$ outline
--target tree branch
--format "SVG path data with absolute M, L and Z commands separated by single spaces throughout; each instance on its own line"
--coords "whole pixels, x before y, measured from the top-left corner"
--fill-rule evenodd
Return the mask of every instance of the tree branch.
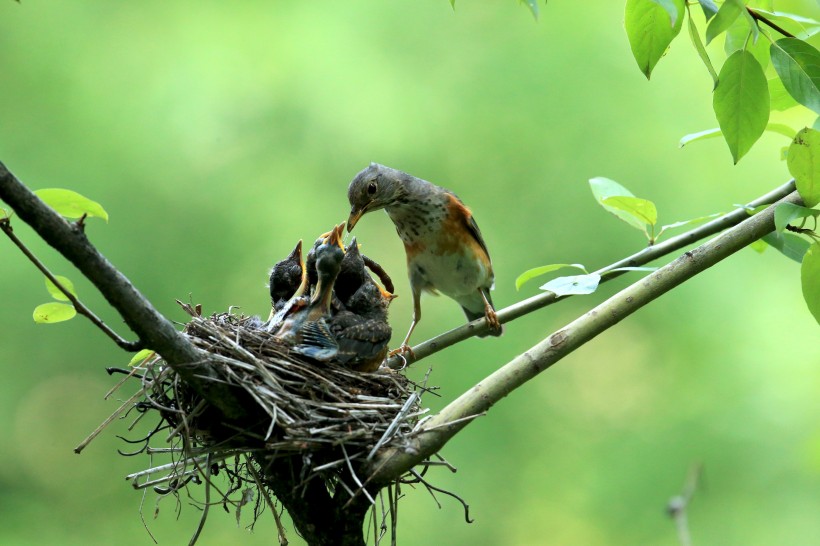
M 761 14 L 757 10 L 747 7 L 746 9 L 752 18 L 768 26 L 774 30 L 787 37 L 795 38 L 795 35 L 785 30 Z
M 51 209 L 24 185 L 0 161 L 0 199 L 10 205 L 19 217 L 36 231 L 40 237 L 72 263 L 85 277 L 89 279 L 111 305 L 115 308 L 143 344 L 160 354 L 179 375 L 204 398 L 220 410 L 227 418 L 238 418 L 246 414 L 230 387 L 220 382 L 207 380 L 214 376 L 207 354 L 197 349 L 162 315 L 152 305 L 89 241 L 80 226 L 70 223 Z
M 121 337 L 109 327 L 64 286 L 54 275 L 23 243 L 14 233 L 9 218 L 0 218 L 0 228 L 21 251 L 62 293 L 74 307 L 78 314 L 85 316 L 95 325 L 99 328 L 121 348 L 127 351 L 134 352 L 141 350 L 144 346 L 140 340 L 132 342 L 128 341 Z
M 594 272 L 600 274 L 609 273 L 601 279 L 601 283 L 614 279 L 626 272 L 609 272 L 617 268 L 641 266 L 740 223 L 749 217 L 748 209 L 770 204 L 790 194 L 796 187 L 793 179 L 742 207 L 684 233 L 643 249 L 636 253 L 600 269 Z M 478 334 L 488 331 L 486 320 L 481 318 L 427 340 L 412 348 L 412 353 L 391 357 L 386 364 L 395 369 L 414 363 L 448 347 Z M 503 324 L 524 316 L 534 311 L 562 300 L 571 296 L 556 296 L 553 292 L 546 291 L 497 311 L 498 321 Z
M 774 229 L 774 206 L 770 206 L 716 238 L 690 251 L 615 295 L 517 357 L 489 376 L 447 406 L 423 425 L 411 446 L 385 448 L 371 463 L 365 473 L 371 483 L 386 483 L 402 475 L 414 466 L 438 451 L 458 432 L 473 420 L 467 418 L 483 413 L 508 394 L 557 362 L 562 358 L 660 296 L 760 238 Z M 793 192 L 778 202 L 802 203 L 797 192 Z

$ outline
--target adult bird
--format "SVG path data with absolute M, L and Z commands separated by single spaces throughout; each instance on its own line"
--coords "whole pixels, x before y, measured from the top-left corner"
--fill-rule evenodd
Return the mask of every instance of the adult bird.
M 292 347 L 292 351 L 319 361 L 327 361 L 332 359 L 338 354 L 338 345 L 329 327 L 328 321 L 331 316 L 331 302 L 334 283 L 338 274 L 345 252 L 341 240 L 344 223 L 332 230 L 317 248 L 315 253 L 316 259 L 317 282 L 316 287 L 307 305 L 295 305 L 288 312 L 274 334 L 274 338 L 281 343 Z M 308 283 L 304 281 L 300 288 Z
M 409 330 L 398 352 L 410 351 L 408 343 L 412 333 L 421 318 L 420 297 L 423 291 L 440 292 L 453 299 L 459 304 L 470 321 L 485 317 L 490 330 L 480 336 L 501 335 L 502 329 L 493 306 L 490 293 L 494 283 L 494 275 L 487 247 L 469 208 L 453 193 L 429 182 L 383 165 L 373 164 L 359 172 L 349 185 L 348 197 L 351 208 L 348 224 L 348 231 L 352 230 L 363 215 L 383 208 L 394 224 L 406 250 L 409 280 L 413 299 L 413 319 Z

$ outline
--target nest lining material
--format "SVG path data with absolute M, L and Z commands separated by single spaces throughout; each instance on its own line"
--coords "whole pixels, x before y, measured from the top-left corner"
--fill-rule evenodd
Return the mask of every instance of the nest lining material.
M 316 363 L 288 353 L 287 348 L 276 344 L 257 318 L 222 313 L 203 318 L 189 304 L 182 307 L 193 317 L 183 330 L 196 346 L 208 352 L 219 380 L 244 390 L 257 406 L 250 412 L 259 419 L 250 419 L 247 427 L 225 426 L 219 413 L 182 382 L 174 371 L 158 355 L 149 358 L 135 368 L 142 383 L 142 408 L 160 413 L 160 423 L 154 431 L 171 429 L 170 435 L 160 437 L 178 447 L 169 450 L 175 462 L 128 475 L 136 489 L 153 486 L 158 493 L 172 492 L 191 481 L 208 480 L 209 465 L 235 460 L 236 469 L 227 468 L 227 474 L 239 473 L 239 455 L 248 454 L 268 460 L 289 456 L 301 456 L 305 480 L 318 476 L 331 485 L 341 472 L 349 472 L 356 464 L 372 457 L 380 447 L 403 445 L 423 421 L 424 410 L 420 407 L 420 393 L 427 388 L 416 384 L 400 373 L 385 367 L 373 373 L 357 372 L 332 363 Z M 144 441 L 149 454 L 167 451 L 149 446 L 153 433 Z M 170 488 L 160 490 L 157 485 L 168 483 Z

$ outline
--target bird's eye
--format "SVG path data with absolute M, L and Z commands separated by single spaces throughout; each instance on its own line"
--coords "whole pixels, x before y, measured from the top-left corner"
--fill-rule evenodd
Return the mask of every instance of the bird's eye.
M 378 189 L 377 184 L 375 181 L 368 183 L 367 191 L 368 195 L 374 195 Z

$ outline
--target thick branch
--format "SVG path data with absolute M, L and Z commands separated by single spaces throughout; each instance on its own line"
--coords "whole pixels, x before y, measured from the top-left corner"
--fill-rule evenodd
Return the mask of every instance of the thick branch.
M 222 383 L 205 379 L 214 375 L 209 367 L 207 354 L 198 350 L 163 316 L 137 290 L 89 241 L 81 228 L 67 221 L 46 205 L 8 171 L 4 164 L 0 162 L 0 198 L 14 209 L 17 215 L 34 229 L 45 241 L 59 252 L 90 280 L 145 345 L 161 355 L 191 387 L 230 418 L 237 418 L 245 413 L 228 387 Z
M 647 247 L 636 253 L 598 270 L 594 273 L 603 274 L 618 268 L 641 266 L 738 224 L 749 217 L 747 210 L 776 202 L 794 191 L 795 183 L 793 179 L 788 182 L 751 202 L 744 208 L 738 208 L 733 211 L 684 233 L 652 246 Z M 452 345 L 488 330 L 487 322 L 482 318 L 439 335 L 412 348 L 412 353 L 392 357 L 387 364 L 392 368 L 399 368 L 429 356 Z M 570 296 L 557 296 L 553 293 L 547 291 L 499 310 L 497 314 L 500 323 L 507 323 Z M 602 283 L 620 276 L 624 272 L 612 272 L 601 279 Z
M 384 483 L 396 478 L 441 449 L 447 441 L 471 421 L 469 417 L 481 414 L 511 392 L 587 342 L 668 291 L 755 241 L 773 230 L 774 206 L 771 206 L 714 239 L 693 250 L 685 252 L 682 256 L 620 292 L 516 358 L 476 385 L 424 424 L 413 445 L 401 448 L 397 447 L 386 449 L 375 458 L 370 467 L 369 482 Z M 793 192 L 779 202 L 801 203 L 797 192 Z
M 365 543 L 362 532 L 364 518 L 371 505 L 363 494 L 349 502 L 350 498 L 346 488 L 339 484 L 335 495 L 331 495 L 323 481 L 317 478 L 303 482 L 301 475 L 303 471 L 302 463 L 299 457 L 279 458 L 269 463 L 261 458 L 257 459 L 263 470 L 263 479 L 271 488 L 275 495 L 284 505 L 300 535 L 312 546 L 364 546 Z

